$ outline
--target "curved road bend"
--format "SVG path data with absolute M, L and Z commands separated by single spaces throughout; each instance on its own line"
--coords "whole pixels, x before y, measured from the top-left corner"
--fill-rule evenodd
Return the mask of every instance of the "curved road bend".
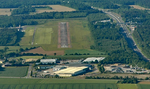
M 138 55 L 142 58 L 144 59 L 142 60 L 149 61 L 150 61 L 145 55 L 144 57 L 144 55 L 141 51 L 137 46 L 132 36 L 128 30 L 128 29 L 121 17 L 118 17 L 116 14 L 109 12 L 102 11 L 105 13 L 115 20 L 116 20 L 118 24 L 120 24 L 121 29 L 122 27 L 121 31 L 121 35 L 122 33 L 125 38 L 127 42 L 129 47 L 132 49 L 133 49 L 134 52 L 138 54 L 136 55 Z

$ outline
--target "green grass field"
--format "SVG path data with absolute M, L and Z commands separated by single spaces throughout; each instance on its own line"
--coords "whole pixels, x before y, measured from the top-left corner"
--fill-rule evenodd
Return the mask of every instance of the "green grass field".
M 91 55 L 104 55 L 106 53 L 94 50 L 86 49 L 69 49 L 71 50 L 67 49 L 69 50 L 65 50 L 65 54 L 72 54 L 79 53 L 77 54 L 81 53 L 79 54 L 85 54 L 89 53 Z
M 21 79 L 15 79 L 1 78 L 0 81 L 0 89 L 109 89 L 107 88 L 113 89 L 117 89 L 117 87 L 116 82 L 118 81 L 110 80 L 96 80 L 92 79 L 92 80 L 79 79 L 73 80 L 75 79 L 23 79 L 25 78 Z
M 51 44 L 51 39 L 52 41 L 51 37 L 52 33 L 53 33 L 52 28 L 48 28 L 41 27 L 37 28 L 37 29 L 35 33 L 34 45 L 35 44 Z
M 43 57 L 44 56 L 19 56 L 21 57 L 16 57 L 16 59 L 21 59 L 19 58 L 28 59 L 39 59 Z
M 26 76 L 28 68 L 29 67 L 8 67 L 4 68 L 4 70 L 0 70 L 0 76 L 11 77 L 22 77 Z
M 138 89 L 138 86 L 135 84 L 117 84 L 118 88 L 119 89 Z
M 23 36 L 19 44 L 22 45 L 31 45 L 32 40 L 35 27 L 36 26 L 30 26 L 26 28 L 24 38 Z
M 138 84 L 138 89 L 150 89 L 150 84 Z

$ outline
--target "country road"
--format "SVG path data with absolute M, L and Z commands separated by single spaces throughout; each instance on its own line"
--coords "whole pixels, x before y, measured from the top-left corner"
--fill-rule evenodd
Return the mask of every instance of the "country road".
M 124 21 L 123 21 L 121 17 L 120 17 L 116 14 L 111 12 L 107 12 L 103 10 L 103 12 L 110 16 L 112 18 L 117 21 L 117 22 L 120 26 L 121 28 L 121 32 L 125 38 L 127 42 L 129 47 L 132 49 L 133 49 L 134 52 L 138 54 L 136 55 L 140 55 L 138 56 L 142 58 L 146 61 L 150 61 L 145 55 L 144 57 L 144 55 L 141 51 L 136 44 L 136 43 L 133 38 L 129 31 L 128 30 L 127 26 L 126 26 Z

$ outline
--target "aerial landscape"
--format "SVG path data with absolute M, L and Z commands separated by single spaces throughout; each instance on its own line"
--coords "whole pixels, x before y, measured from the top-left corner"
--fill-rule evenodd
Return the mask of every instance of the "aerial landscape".
M 150 26 L 150 0 L 78 0 L 0 0 L 0 89 L 150 89 Z

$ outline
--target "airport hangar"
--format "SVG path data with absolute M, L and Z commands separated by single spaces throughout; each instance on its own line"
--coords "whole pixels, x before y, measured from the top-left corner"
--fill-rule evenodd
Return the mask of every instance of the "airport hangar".
M 61 77 L 69 77 L 78 75 L 84 73 L 88 70 L 90 69 L 86 66 L 81 66 L 83 67 L 68 67 L 65 69 L 60 70 L 53 73 L 59 75 Z

